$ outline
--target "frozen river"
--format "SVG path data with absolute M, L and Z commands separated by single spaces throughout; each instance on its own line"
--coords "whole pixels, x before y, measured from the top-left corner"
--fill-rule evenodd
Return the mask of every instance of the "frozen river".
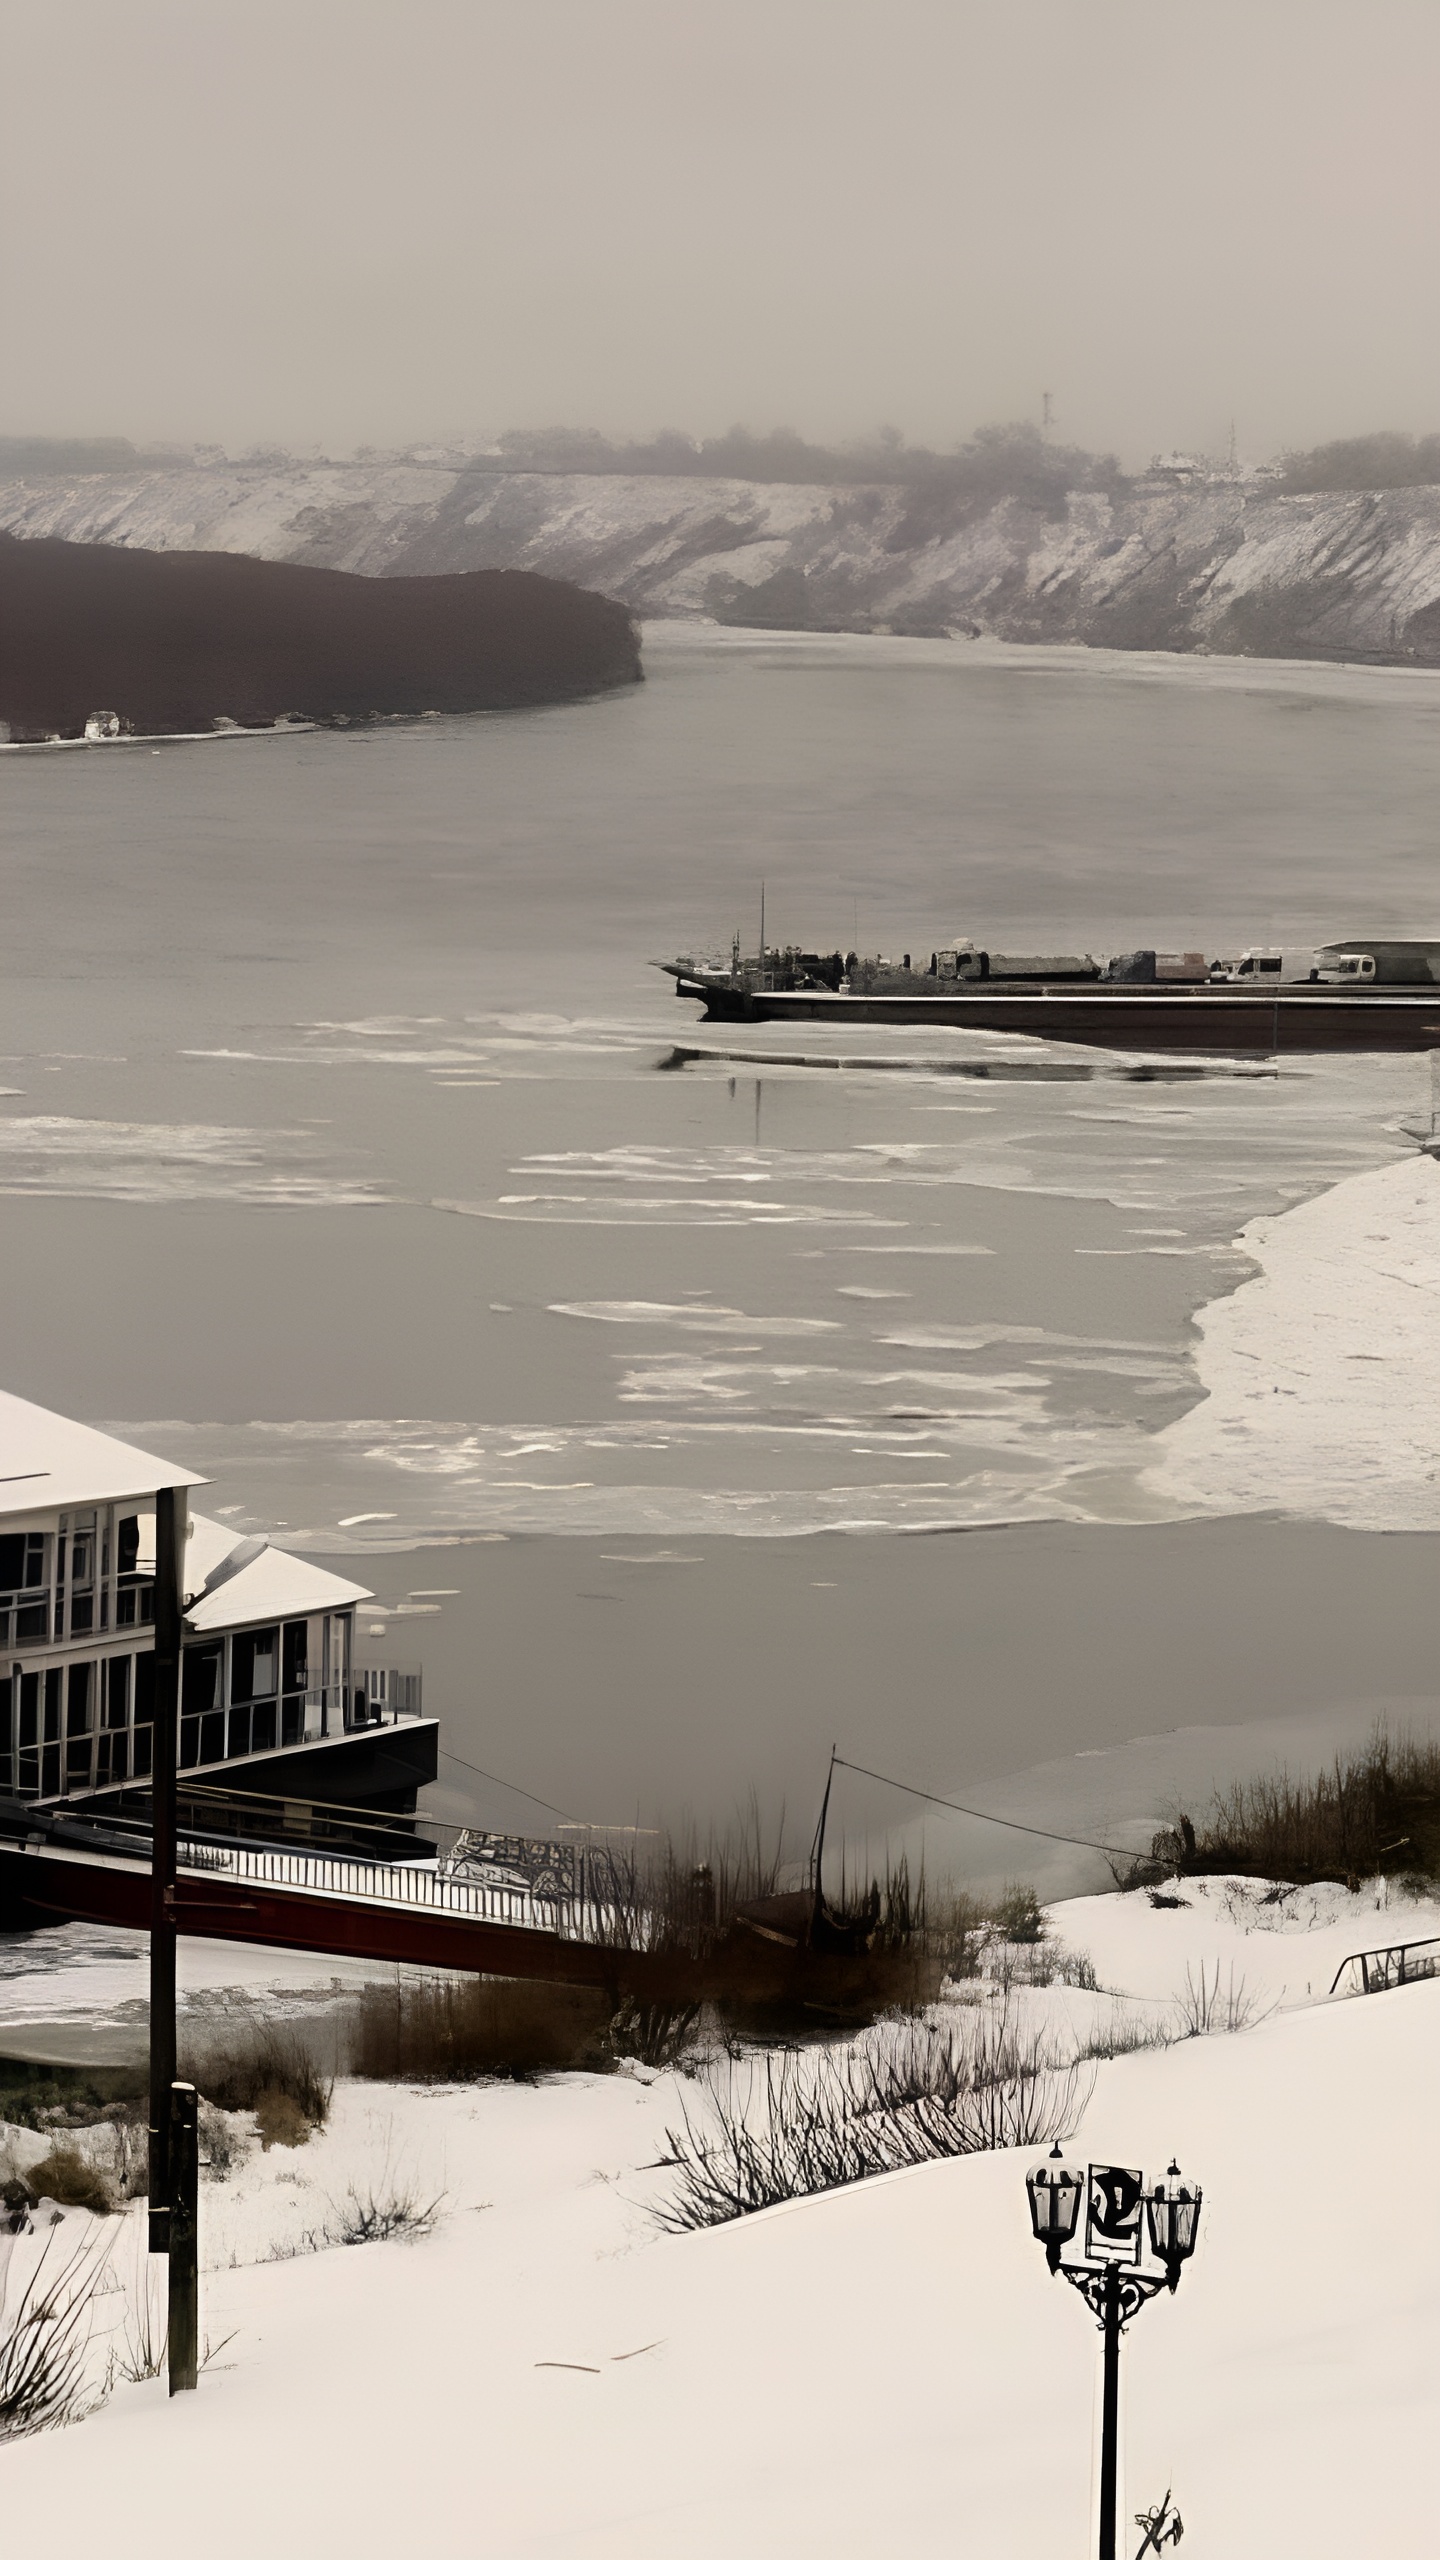
M 214 1479 L 207 1507 L 360 1567 L 389 1605 L 373 1653 L 423 1661 L 449 1750 L 443 1805 L 513 1826 L 546 1818 L 521 1789 L 588 1820 L 725 1815 L 751 1788 L 808 1818 L 827 1749 L 1087 1835 L 1146 1819 L 1172 1786 L 1363 1731 L 1377 1709 L 1428 1718 L 1424 1599 L 1437 1567 L 1433 1532 L 1379 1537 L 1253 1449 L 1230 1517 L 1164 1435 L 1201 1397 L 1194 1314 L 1248 1277 L 1237 1230 L 1407 1156 L 1431 1104 L 1426 1061 L 1359 1058 L 1200 1074 L 967 1034 L 846 1033 L 843 1047 L 910 1070 L 835 1074 L 746 1060 L 785 1047 L 774 1026 L 702 1031 L 647 960 L 754 934 L 762 878 L 772 940 L 925 950 L 966 931 L 1001 948 L 1227 944 L 1433 928 L 1440 685 L 1427 675 L 658 627 L 637 693 L 569 709 L 328 735 L 4 759 L 0 785 L 7 918 L 0 1191 L 4 1198 L 5 1385 L 166 1450 Z M 1016 1870 L 1044 1853 L 951 1824 L 942 1834 L 970 1866 Z M 876 1840 L 902 1801 L 852 1783 L 844 1819 Z M 725 1053 L 674 1068 L 676 1040 Z

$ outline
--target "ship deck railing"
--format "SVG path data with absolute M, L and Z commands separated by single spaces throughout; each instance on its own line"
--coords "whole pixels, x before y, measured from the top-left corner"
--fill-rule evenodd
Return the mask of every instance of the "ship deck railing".
M 215 1885 L 276 1890 L 327 1903 L 357 1902 L 380 1908 L 517 1927 L 567 1939 L 609 1942 L 614 1934 L 612 1912 L 588 1894 L 549 1893 L 509 1879 L 454 1878 L 412 1861 L 391 1862 L 335 1850 L 232 1845 L 181 1835 L 176 1848 L 177 1878 Z M 132 1868 L 137 1859 L 149 1865 L 149 1828 L 96 1824 L 93 1840 L 62 1817 L 14 1838 L 14 1848 L 62 1860 Z

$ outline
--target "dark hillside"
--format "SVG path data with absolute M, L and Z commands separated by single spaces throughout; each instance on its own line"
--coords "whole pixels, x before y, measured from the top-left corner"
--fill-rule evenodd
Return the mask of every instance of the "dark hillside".
M 522 571 L 494 570 L 383 579 L 215 552 L 157 552 L 0 535 L 0 717 L 15 739 L 81 735 L 91 714 L 115 713 L 126 728 L 148 735 L 208 729 L 220 720 L 261 727 L 287 715 L 340 724 L 373 716 L 487 710 L 570 699 L 640 679 L 639 639 L 626 607 L 573 585 Z

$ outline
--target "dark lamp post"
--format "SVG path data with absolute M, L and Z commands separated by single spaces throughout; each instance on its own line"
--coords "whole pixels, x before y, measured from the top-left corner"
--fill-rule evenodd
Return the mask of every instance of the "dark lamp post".
M 1202 2190 L 1183 2181 L 1176 2162 L 1148 2189 L 1142 2172 L 1091 2163 L 1083 2173 L 1065 2168 L 1058 2143 L 1047 2160 L 1026 2175 L 1033 2234 L 1044 2246 L 1051 2273 L 1059 2273 L 1083 2296 L 1098 2321 L 1104 2341 L 1098 2560 L 1116 2560 L 1120 2336 L 1139 2308 L 1163 2290 L 1175 2291 L 1183 2264 L 1195 2252 Z M 1078 2230 L 1082 2200 L 1085 2208 L 1083 2251 L 1067 2259 L 1064 2253 Z M 1147 2224 L 1151 2258 L 1159 2264 L 1144 2265 Z
M 1034 2236 L 1045 2246 L 1052 2274 L 1057 2270 L 1064 2245 L 1074 2236 L 1083 2190 L 1083 2179 L 1063 2165 L 1061 2149 L 1057 2142 L 1047 2162 L 1028 2174 L 1027 2183 Z

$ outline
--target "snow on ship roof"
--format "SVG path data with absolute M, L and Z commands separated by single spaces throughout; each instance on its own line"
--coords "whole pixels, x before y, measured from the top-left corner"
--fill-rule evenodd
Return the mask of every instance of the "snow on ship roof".
M 0 1517 L 69 1506 L 89 1506 L 118 1499 L 152 1494 L 164 1488 L 194 1486 L 206 1481 L 185 1468 L 0 1389 Z
M 198 1513 L 194 1515 L 185 1560 L 185 1586 L 198 1594 L 185 1611 L 187 1625 L 197 1633 L 210 1633 L 243 1625 L 344 1608 L 372 1596 L 369 1588 L 356 1584 L 283 1549 L 276 1548 Z

